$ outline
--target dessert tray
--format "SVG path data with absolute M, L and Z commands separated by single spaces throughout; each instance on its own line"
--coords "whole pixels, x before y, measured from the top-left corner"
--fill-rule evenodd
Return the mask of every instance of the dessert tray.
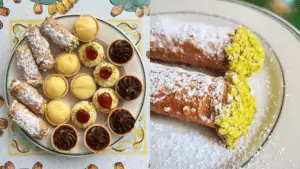
M 265 142 L 279 118 L 284 96 L 284 81 L 283 72 L 279 61 L 267 42 L 253 31 L 242 24 L 223 17 L 206 13 L 184 12 L 176 12 L 169 8 L 167 12 L 161 8 L 158 13 L 153 13 L 151 20 L 151 33 L 150 50 L 147 55 L 151 61 L 149 77 L 151 89 L 150 102 L 152 129 L 156 136 L 151 138 L 151 159 L 155 169 L 163 166 L 170 168 L 181 168 L 185 166 L 193 166 L 197 168 L 234 168 L 245 165 Z M 161 153 L 168 148 L 169 154 Z
M 132 130 L 141 113 L 144 104 L 146 83 L 143 63 L 135 47 L 121 31 L 107 22 L 89 15 L 72 15 L 55 18 L 47 17 L 41 25 L 28 25 L 25 36 L 14 49 L 6 72 L 5 87 L 7 102 L 9 109 L 8 113 L 12 121 L 18 124 L 28 138 L 35 144 L 45 150 L 56 154 L 76 157 L 96 153 L 101 153 L 119 141 Z

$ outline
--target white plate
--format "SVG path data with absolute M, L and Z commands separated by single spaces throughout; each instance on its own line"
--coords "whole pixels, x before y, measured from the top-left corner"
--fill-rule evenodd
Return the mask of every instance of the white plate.
M 143 64 L 139 54 L 135 48 L 134 56 L 131 61 L 123 67 L 119 67 L 121 74 L 134 75 L 140 79 L 144 87 L 141 95 L 136 99 L 132 101 L 128 101 L 122 102 L 121 107 L 129 110 L 133 114 L 136 119 L 138 119 L 140 115 L 144 104 L 145 94 L 146 81 L 145 76 L 145 72 Z M 83 140 L 84 129 L 77 129 L 79 136 L 78 144 L 71 152 L 65 153 L 57 152 L 52 146 L 50 140 L 53 128 L 49 123 L 50 131 L 46 138 L 42 140 L 35 139 L 30 137 L 24 132 L 28 137 L 31 141 L 43 149 L 57 154 L 71 156 L 80 156 L 92 154 L 85 146 Z M 98 19 L 100 26 L 100 32 L 97 37 L 98 41 L 100 41 L 106 51 L 108 45 L 114 41 L 118 39 L 126 39 L 130 41 L 120 30 L 107 22 L 102 20 Z M 13 79 L 22 79 L 22 78 L 16 64 L 13 50 L 13 54 L 8 66 L 6 74 L 5 85 L 6 96 L 7 104 L 11 104 L 13 99 L 9 93 L 8 88 L 10 84 Z M 57 20 L 69 30 L 72 30 L 73 23 L 78 16 L 76 15 L 70 15 L 57 18 Z M 72 106 L 81 100 L 74 97 L 70 90 L 69 90 L 68 94 L 63 98 L 69 101 L 70 105 Z M 107 115 L 102 113 L 98 113 L 96 123 L 102 124 L 107 126 Z M 112 141 L 111 146 L 115 144 L 123 138 L 123 137 L 115 135 L 111 131 Z M 80 71 L 77 73 L 89 73 L 92 77 L 93 68 L 90 69 L 86 68 L 82 65 Z M 52 52 L 55 58 L 60 51 L 55 45 L 51 45 Z M 26 40 L 23 39 L 15 48 L 20 45 L 26 44 Z M 43 74 L 44 79 L 49 73 L 55 73 L 55 70 L 50 70 L 52 71 Z M 69 85 L 73 77 L 69 78 L 68 77 Z M 40 93 L 43 93 L 41 89 L 39 89 Z M 73 124 L 70 119 L 70 124 Z M 44 94 L 42 95 L 46 98 Z
M 165 19 L 174 19 L 188 23 L 202 23 L 219 26 L 235 27 L 239 25 L 243 25 L 249 28 L 260 37 L 266 50 L 266 60 L 261 71 L 257 73 L 252 77 L 248 79 L 254 96 L 256 97 L 258 109 L 255 119 L 249 130 L 249 134 L 240 140 L 236 149 L 232 151 L 225 149 L 222 145 L 217 143 L 219 139 L 215 134 L 214 130 L 194 124 L 190 124 L 174 119 L 153 114 L 151 116 L 152 122 L 151 153 L 151 168 L 156 169 L 163 168 L 186 169 L 190 168 L 201 169 L 238 168 L 248 163 L 259 149 L 266 148 L 264 157 L 268 157 L 268 160 L 256 160 L 251 166 L 261 168 L 271 161 L 281 164 L 284 169 L 287 165 L 283 162 L 280 163 L 269 156 L 273 157 L 282 149 L 286 151 L 287 147 L 296 154 L 296 150 L 293 150 L 292 145 L 285 145 L 286 138 L 291 138 L 291 133 L 289 134 L 287 126 L 291 129 L 295 127 L 300 127 L 300 123 L 296 120 L 299 116 L 297 102 L 300 98 L 298 87 L 299 79 L 296 73 L 300 71 L 299 61 L 300 61 L 299 53 L 300 51 L 299 34 L 294 28 L 275 16 L 255 7 L 239 2 L 234 1 L 198 0 L 168 0 L 162 1 L 154 0 L 151 5 L 152 11 L 151 26 L 153 27 L 158 22 L 165 22 Z M 273 147 L 266 143 L 271 134 L 273 138 L 276 137 L 277 146 Z M 286 154 L 287 158 L 286 161 L 294 157 L 290 154 Z M 286 98 L 286 93 L 288 93 L 290 98 Z M 281 165 L 274 165 L 274 168 Z M 293 142 L 293 147 L 297 144 Z

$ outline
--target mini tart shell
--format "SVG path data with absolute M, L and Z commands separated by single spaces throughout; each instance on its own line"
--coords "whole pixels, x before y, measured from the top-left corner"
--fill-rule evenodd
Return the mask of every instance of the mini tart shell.
M 104 50 L 102 45 L 96 42 L 89 42 L 84 44 L 79 48 L 78 53 L 80 61 L 84 66 L 90 68 L 95 67 L 103 60 L 104 56 Z M 89 60 L 86 55 L 85 51 L 88 46 L 92 46 L 97 50 L 98 54 L 97 58 L 94 60 Z
M 110 94 L 112 98 L 112 109 L 116 108 L 119 104 L 119 99 L 116 93 L 113 89 L 109 88 L 101 88 L 99 89 L 95 92 L 95 93 L 93 97 L 93 100 L 92 101 L 94 106 L 96 110 L 102 113 L 104 113 L 108 114 L 110 111 L 110 110 L 103 108 L 98 102 L 98 95 L 99 95 L 106 92 Z M 102 89 L 104 92 L 99 93 Z M 115 99 L 115 103 L 114 105 L 114 101 Z M 112 95 L 113 93 L 113 97 Z
M 94 36 L 93 34 L 93 39 L 86 40 L 82 39 L 80 39 L 76 33 L 74 26 L 73 27 L 73 32 L 76 37 L 82 42 L 90 42 L 94 40 L 95 40 L 99 33 L 100 29 L 100 25 L 97 19 L 94 17 L 90 15 L 80 15 L 75 21 L 74 23 L 82 17 L 91 17 L 95 22 L 97 26 L 97 30 L 95 34 Z
M 95 92 L 97 88 L 96 84 L 93 78 L 93 77 L 88 74 L 84 73 L 81 73 L 77 75 L 72 79 L 70 89 L 71 87 L 71 91 L 74 96 L 79 99 L 83 99 L 81 100 L 87 99 L 91 97 L 92 97 Z M 94 83 L 94 87 L 95 89 L 93 93 L 88 97 L 83 98 L 79 98 L 79 97 L 75 95 L 73 87 L 74 81 L 75 80 L 79 77 L 81 76 L 89 76 Z
M 47 76 L 43 82 L 43 91 L 46 96 L 51 99 L 60 99 L 64 97 L 68 92 L 69 88 L 69 85 L 67 79 L 63 76 L 59 74 L 52 74 L 48 76 Z M 57 98 L 53 98 L 46 93 L 44 87 L 45 80 L 46 81 L 48 81 L 46 80 L 52 76 L 57 76 L 63 79 L 66 85 L 66 87 L 65 92 L 61 96 Z
M 86 128 L 92 125 L 96 122 L 97 116 L 97 112 L 95 108 L 92 103 L 91 103 L 87 101 L 81 101 L 74 105 L 74 106 L 71 111 L 72 111 L 71 116 L 72 122 L 79 128 Z M 89 114 L 90 116 L 90 117 L 89 121 L 87 123 L 83 123 L 85 124 L 79 122 L 76 117 L 78 110 L 79 110 L 82 109 L 86 110 Z M 84 104 L 89 104 L 85 106 L 90 106 L 91 110 L 92 109 L 91 111 L 87 111 L 88 110 L 84 109 Z M 75 110 L 77 105 L 81 109 Z
M 47 120 L 51 125 L 55 126 L 62 125 L 66 123 L 70 120 L 71 114 L 71 112 L 68 118 L 67 117 L 66 121 L 60 124 L 56 124 L 54 123 L 49 119 L 47 114 L 48 112 L 47 108 L 48 104 L 49 104 L 53 101 L 57 101 L 58 100 L 63 102 L 67 104 L 70 108 L 71 111 L 71 109 L 70 104 L 65 100 L 60 99 L 56 99 L 51 101 L 46 105 L 45 104 L 43 108 L 46 109 L 44 111 L 44 115 Z
M 78 133 L 74 127 L 68 124 L 64 124 L 57 126 L 52 132 L 51 139 L 51 143 L 53 147 L 54 147 L 56 151 L 65 153 L 70 152 L 77 146 L 78 142 Z M 71 149 L 67 150 L 62 150 L 56 147 L 56 145 L 54 143 L 54 134 L 58 128 L 62 127 L 65 126 L 71 128 L 75 131 L 76 135 L 76 143 Z
M 114 41 L 108 46 L 106 53 L 107 55 L 107 59 L 113 64 L 117 66 L 123 66 L 130 62 L 132 59 L 134 55 L 135 51 L 135 50 L 132 44 L 128 40 L 122 39 L 118 39 Z M 112 45 L 113 44 L 118 41 L 120 40 L 123 40 L 127 42 L 129 45 L 130 43 L 130 46 L 132 50 L 132 54 L 130 59 L 124 63 L 117 63 L 113 61 L 112 60 L 110 57 L 109 52 Z
M 61 55 L 68 54 L 68 52 L 67 52 L 63 52 L 61 53 L 56 57 L 55 64 L 55 69 L 57 73 L 65 77 L 71 77 L 78 73 L 79 69 L 80 71 L 81 66 L 80 61 L 77 55 L 78 54 L 76 54 L 73 52 L 69 52 L 69 54 L 73 54 L 73 55 L 77 56 L 78 62 L 79 62 L 78 67 L 74 73 L 67 75 L 69 74 L 65 74 L 63 73 L 58 71 L 57 66 L 57 62 L 58 64 L 57 60 L 60 59 L 58 58 L 63 56 Z
M 134 128 L 133 126 L 133 128 L 127 132 L 123 134 L 116 133 L 114 130 L 113 131 L 110 125 L 110 121 L 111 113 L 112 115 L 114 111 L 117 110 L 125 110 L 130 113 L 133 118 L 135 119 L 135 118 L 129 110 L 122 108 L 116 108 L 112 110 L 111 110 L 107 118 L 107 121 L 108 127 L 110 130 L 111 131 L 115 134 L 119 136 L 125 136 L 132 132 L 132 131 Z M 135 122 L 134 126 L 135 126 L 136 122 Z
M 130 76 L 135 78 L 139 80 L 141 85 L 141 90 L 138 96 L 134 99 L 131 100 L 133 100 L 138 99 L 136 98 L 140 97 L 141 93 L 143 92 L 144 88 L 142 81 L 137 77 L 133 75 L 125 75 L 121 76 L 115 84 L 115 88 L 114 89 L 119 98 L 126 101 L 131 101 L 126 99 L 125 99 L 118 93 L 116 89 L 117 85 L 121 79 L 122 79 L 127 76 Z
M 101 153 L 105 151 L 111 144 L 111 135 L 108 129 L 102 125 L 98 124 L 95 124 L 91 126 L 86 129 L 84 133 L 84 143 L 87 149 L 92 152 L 97 153 Z M 110 140 L 109 138 L 109 142 L 105 148 L 100 150 L 95 150 L 90 147 L 86 142 L 86 136 L 88 132 L 92 127 L 101 127 L 103 128 L 108 132 Z
M 99 86 L 104 87 L 111 87 L 115 85 L 117 81 L 120 76 L 120 72 L 118 68 L 114 65 L 108 62 L 102 61 L 95 69 L 93 72 L 93 76 L 95 81 Z M 112 73 L 110 77 L 107 79 L 102 79 L 99 74 L 102 67 L 108 67 L 112 69 Z

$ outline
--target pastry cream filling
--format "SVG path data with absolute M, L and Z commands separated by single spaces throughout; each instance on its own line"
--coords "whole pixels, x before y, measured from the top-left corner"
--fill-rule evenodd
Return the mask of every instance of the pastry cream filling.
M 260 70 L 264 62 L 265 56 L 265 52 L 263 47 L 259 39 L 249 30 L 241 26 L 240 26 L 234 31 L 236 32 L 229 34 L 232 38 L 232 42 L 225 49 L 225 51 L 228 57 L 229 65 L 229 71 L 232 71 L 237 73 L 241 76 L 245 77 L 249 77 L 254 73 Z
M 94 93 L 96 89 L 96 85 L 92 77 L 91 77 L 87 75 L 81 75 L 77 77 L 73 80 L 71 88 L 73 93 L 77 98 L 81 99 L 85 99 L 91 97 Z
M 94 39 L 96 34 L 97 34 L 98 30 L 98 24 L 93 17 L 89 16 L 81 16 L 75 21 L 74 26 L 74 31 L 76 35 L 80 40 L 89 41 Z
M 257 110 L 255 97 L 251 93 L 250 88 L 245 78 L 236 76 L 238 75 L 230 72 L 226 74 L 225 79 L 230 83 L 227 103 L 217 114 L 215 119 L 215 123 L 217 127 L 217 131 L 219 135 L 228 147 L 229 148 L 234 148 L 237 142 L 240 138 L 248 133 L 248 129 L 254 119 Z
M 45 94 L 54 99 L 58 98 L 64 95 L 66 91 L 67 87 L 67 85 L 64 79 L 58 76 L 50 76 L 52 77 L 48 77 L 44 82 L 44 88 Z
M 50 102 L 47 107 L 47 113 L 46 113 L 48 120 L 54 124 L 61 124 L 67 121 L 69 118 L 71 114 L 71 109 L 67 102 L 66 102 L 62 100 L 54 100 Z
M 78 68 L 80 67 L 80 63 L 78 57 L 73 53 L 63 53 L 58 56 L 56 63 L 56 68 L 59 73 L 66 75 L 71 75 L 77 72 Z

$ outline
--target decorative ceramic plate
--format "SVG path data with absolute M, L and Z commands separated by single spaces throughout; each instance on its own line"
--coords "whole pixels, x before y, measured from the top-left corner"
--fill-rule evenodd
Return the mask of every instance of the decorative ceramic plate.
M 135 118 L 138 119 L 141 113 L 144 104 L 146 83 L 144 66 L 140 56 L 136 49 L 134 49 L 134 55 L 131 61 L 123 67 L 118 67 L 120 71 L 120 75 L 134 75 L 140 79 L 143 85 L 142 93 L 137 99 L 130 101 L 125 101 L 118 105 L 121 107 L 131 111 Z M 57 152 L 51 145 L 51 133 L 54 128 L 49 123 L 50 131 L 46 138 L 39 140 L 31 137 L 25 132 L 24 132 L 34 144 L 45 150 L 62 155 L 73 156 L 80 156 L 92 154 L 89 150 L 85 147 L 83 138 L 84 136 L 84 130 L 77 128 L 79 136 L 78 143 L 76 147 L 70 152 L 66 153 Z M 125 39 L 131 41 L 121 31 L 112 25 L 107 22 L 100 19 L 97 19 L 100 25 L 100 31 L 97 37 L 96 41 L 104 47 L 104 51 L 106 51 L 109 44 L 118 39 Z M 14 50 L 10 61 L 7 69 L 5 82 L 7 103 L 9 105 L 11 104 L 13 99 L 8 90 L 10 84 L 13 79 L 22 79 L 22 78 L 17 67 L 16 60 L 14 56 L 15 50 Z M 58 22 L 65 26 L 68 30 L 72 30 L 73 23 L 78 16 L 76 15 L 70 15 L 56 18 Z M 69 89 L 68 94 L 63 98 L 70 103 L 71 107 L 81 100 L 75 98 L 75 97 Z M 107 122 L 107 115 L 103 113 L 98 112 L 97 119 L 96 123 L 105 125 L 108 129 Z M 111 131 L 111 146 L 115 144 L 123 138 L 123 137 L 115 135 Z M 91 75 L 95 68 L 88 68 L 81 66 L 79 73 L 87 73 Z M 50 43 L 52 53 L 55 57 L 60 51 L 58 48 Z M 44 79 L 47 75 L 55 73 L 55 70 L 52 70 L 43 74 Z M 23 44 L 27 44 L 26 40 L 23 39 L 15 48 Z M 69 85 L 73 77 L 67 78 Z M 39 93 L 42 95 L 43 91 L 39 89 Z M 73 124 L 72 121 L 68 123 Z M 46 98 L 44 94 L 44 98 Z
M 266 58 L 263 68 L 248 80 L 252 93 L 256 99 L 258 110 L 254 121 L 249 130 L 249 134 L 241 139 L 234 150 L 227 149 L 221 144 L 214 130 L 194 124 L 187 123 L 174 119 L 154 114 L 151 114 L 152 127 L 151 148 L 151 168 L 156 169 L 160 168 L 187 169 L 208 169 L 231 168 L 238 168 L 247 164 L 259 150 L 272 155 L 277 154 L 278 147 L 271 149 L 267 141 L 272 136 L 280 137 L 276 142 L 281 150 L 284 146 L 288 146 L 283 141 L 287 135 L 288 130 L 279 130 L 283 125 L 300 126 L 295 118 L 299 116 L 297 103 L 287 98 L 287 93 L 293 95 L 293 99 L 299 100 L 299 90 L 296 92 L 299 81 L 296 72 L 300 72 L 300 57 L 298 56 L 300 51 L 299 33 L 291 26 L 277 17 L 265 11 L 241 2 L 231 1 L 203 0 L 189 0 L 183 4 L 181 0 L 167 0 L 165 1 L 152 1 L 152 9 L 151 27 L 153 27 L 159 22 L 163 22 L 167 19 L 174 19 L 181 22 L 190 23 L 202 23 L 216 26 L 235 27 L 242 25 L 252 30 L 260 39 L 266 51 Z M 257 160 L 254 166 L 261 168 L 267 164 Z M 293 114 L 294 118 L 290 115 L 289 119 L 283 115 L 288 113 Z M 278 123 L 283 117 L 285 122 Z M 266 146 L 268 150 L 263 150 Z M 283 168 L 287 166 L 282 164 Z

